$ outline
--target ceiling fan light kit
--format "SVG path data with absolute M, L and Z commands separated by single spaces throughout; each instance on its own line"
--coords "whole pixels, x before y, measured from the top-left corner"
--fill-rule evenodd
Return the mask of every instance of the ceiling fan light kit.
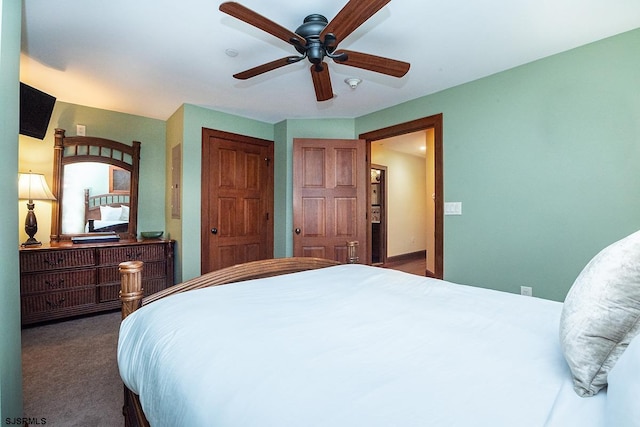
M 338 43 L 345 38 L 383 7 L 391 0 L 350 0 L 330 22 L 321 14 L 311 14 L 306 17 L 301 25 L 293 32 L 236 2 L 225 2 L 220 5 L 221 11 L 264 31 L 292 45 L 300 55 L 289 56 L 266 63 L 233 75 L 238 79 L 247 79 L 302 60 L 306 58 L 311 64 L 310 70 L 317 101 L 325 101 L 334 98 L 329 71 L 325 58 L 329 58 L 340 64 L 363 69 L 399 78 L 405 75 L 411 67 L 409 63 L 369 54 L 345 50 L 337 50 Z M 361 81 L 357 78 L 349 78 L 344 81 L 354 90 Z

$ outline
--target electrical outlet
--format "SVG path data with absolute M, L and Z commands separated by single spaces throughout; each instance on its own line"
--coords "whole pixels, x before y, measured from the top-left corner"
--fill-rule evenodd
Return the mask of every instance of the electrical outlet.
M 526 296 L 533 296 L 532 287 L 526 286 L 521 286 L 521 295 Z

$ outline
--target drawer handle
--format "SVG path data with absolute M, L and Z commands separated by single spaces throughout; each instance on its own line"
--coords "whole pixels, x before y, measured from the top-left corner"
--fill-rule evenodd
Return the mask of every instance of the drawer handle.
M 60 264 L 64 261 L 64 258 L 60 257 L 59 257 L 53 261 L 49 259 L 44 259 L 44 263 L 50 266 L 56 266 Z
M 53 309 L 61 307 L 65 301 L 65 297 L 61 297 L 58 301 L 57 303 L 52 302 L 48 300 L 46 300 L 47 305 L 51 308 Z
M 136 253 L 132 252 L 128 252 L 127 254 L 128 260 L 134 260 L 138 259 L 142 256 L 142 252 L 138 252 Z
M 45 280 L 45 284 L 51 289 L 53 289 L 60 288 L 64 286 L 64 279 L 59 279 L 57 282 L 53 281 Z

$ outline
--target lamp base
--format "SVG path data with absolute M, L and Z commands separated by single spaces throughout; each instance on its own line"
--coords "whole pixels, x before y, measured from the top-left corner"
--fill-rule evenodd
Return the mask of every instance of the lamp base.
M 42 244 L 41 242 L 37 240 L 33 237 L 29 237 L 26 241 L 21 244 L 22 247 L 35 246 L 41 246 Z
M 35 205 L 31 199 L 27 204 L 28 209 L 25 221 L 25 232 L 29 237 L 25 242 L 21 244 L 22 247 L 33 246 L 39 246 L 43 244 L 38 241 L 34 237 L 38 230 L 36 217 L 33 210 Z

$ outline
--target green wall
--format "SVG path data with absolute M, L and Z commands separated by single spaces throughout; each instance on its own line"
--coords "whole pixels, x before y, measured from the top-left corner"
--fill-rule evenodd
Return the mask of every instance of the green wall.
M 167 175 L 165 179 L 166 190 L 165 191 L 165 198 L 167 202 L 165 209 L 166 226 L 165 229 L 166 233 L 165 237 L 170 238 L 175 240 L 174 254 L 175 260 L 175 270 L 174 274 L 177 281 L 182 278 L 182 225 L 181 218 L 172 218 L 171 211 L 171 189 L 172 169 L 174 165 L 172 163 L 172 152 L 173 148 L 179 145 L 181 160 L 184 156 L 184 146 L 182 145 L 184 124 L 183 120 L 184 114 L 184 106 L 182 106 L 167 120 L 166 127 L 166 167 Z M 181 164 L 178 166 L 183 174 L 185 167 Z M 179 204 L 183 208 L 182 197 Z M 182 181 L 179 186 L 182 188 Z M 180 195 L 184 192 L 180 190 Z
M 3 202 L 0 207 L 0 295 L 0 420 L 23 416 L 20 317 L 18 250 L 18 205 L 17 200 L 19 108 L 19 64 L 21 17 L 21 2 L 0 0 L 0 144 L 2 151 L 0 158 L 0 181 L 4 183 L 0 188 L 0 198 Z
M 86 135 L 97 136 L 129 144 L 134 140 L 141 141 L 141 153 L 139 191 L 138 231 L 164 230 L 165 226 L 164 208 L 165 204 L 165 165 L 166 161 L 165 142 L 166 125 L 164 121 L 127 114 L 57 102 L 51 122 L 56 127 L 66 129 L 68 135 L 75 135 L 76 124 L 82 124 L 86 126 Z
M 606 245 L 640 228 L 640 54 L 640 29 L 557 55 L 357 119 L 358 133 L 442 112 L 444 123 L 444 201 L 462 201 L 462 216 L 445 216 L 445 279 L 518 293 L 521 285 L 532 286 L 535 296 L 562 301 L 578 273 L 591 257 Z
M 65 129 L 67 137 L 76 135 L 76 125 L 81 124 L 86 126 L 86 135 L 111 139 L 128 144 L 134 140 L 141 141 L 141 153 L 139 191 L 138 231 L 153 230 L 165 230 L 165 167 L 166 159 L 165 145 L 166 123 L 160 120 L 56 101 L 45 139 L 41 140 L 20 135 L 19 166 L 21 171 L 31 170 L 45 174 L 50 185 L 52 181 L 54 136 L 55 127 Z M 50 230 L 51 209 L 45 210 L 42 202 L 36 205 L 39 227 L 37 237 L 47 243 Z

